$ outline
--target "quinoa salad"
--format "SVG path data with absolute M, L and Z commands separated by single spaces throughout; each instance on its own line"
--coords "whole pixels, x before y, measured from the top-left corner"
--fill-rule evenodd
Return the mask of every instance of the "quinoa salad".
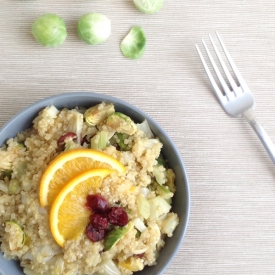
M 165 244 L 165 237 L 171 237 L 179 222 L 178 215 L 171 210 L 173 196 L 176 191 L 175 175 L 162 153 L 163 144 L 152 132 L 147 121 L 138 124 L 124 114 L 116 111 L 113 104 L 103 102 L 88 108 L 76 107 L 72 109 L 58 109 L 54 106 L 49 106 L 40 111 L 30 128 L 9 139 L 0 149 L 0 227 L 1 249 L 4 259 L 14 259 L 19 261 L 25 275 L 129 275 L 141 270 L 146 266 L 156 265 L 159 252 Z M 94 186 L 86 192 L 77 188 L 80 184 Z M 53 182 L 58 176 L 62 178 L 62 185 L 57 187 Z M 74 163 L 69 169 L 64 166 L 65 161 Z M 68 210 L 73 214 L 61 215 Z M 77 158 L 77 154 L 83 154 L 83 158 Z M 87 164 L 75 164 L 80 160 Z M 92 183 L 87 181 L 93 179 Z

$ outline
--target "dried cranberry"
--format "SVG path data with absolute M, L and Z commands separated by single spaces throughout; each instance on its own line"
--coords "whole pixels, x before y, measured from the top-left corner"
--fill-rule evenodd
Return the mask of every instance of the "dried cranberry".
M 125 226 L 128 222 L 128 216 L 125 210 L 121 207 L 112 207 L 112 208 L 108 215 L 109 221 L 111 224 L 121 226 Z
M 82 138 L 81 145 L 83 145 L 85 143 L 89 144 L 90 143 L 89 140 L 88 136 L 86 135 Z
M 93 223 L 89 223 L 87 227 L 86 228 L 86 233 L 88 238 L 93 242 L 97 242 L 103 239 L 105 235 L 106 231 L 107 230 L 101 229 L 97 229 L 91 224 Z
M 64 145 L 66 139 L 70 139 L 74 141 L 78 140 L 77 139 L 77 135 L 76 134 L 72 132 L 69 132 L 65 134 L 60 137 L 57 142 L 58 146 L 60 146 Z
M 101 214 L 97 213 L 96 213 L 90 216 L 91 225 L 92 224 L 94 228 L 99 229 L 106 229 L 108 226 L 108 221 L 106 217 Z
M 107 213 L 109 209 L 109 204 L 107 200 L 102 196 L 99 194 L 96 194 L 92 195 L 88 195 L 86 201 L 87 199 L 87 201 L 85 205 L 90 211 L 105 213 Z

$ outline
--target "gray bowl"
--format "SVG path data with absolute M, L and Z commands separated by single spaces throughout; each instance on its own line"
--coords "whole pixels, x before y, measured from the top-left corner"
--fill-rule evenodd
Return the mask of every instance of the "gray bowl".
M 185 167 L 177 150 L 172 141 L 156 122 L 143 112 L 134 106 L 117 98 L 105 95 L 87 92 L 73 93 L 63 94 L 47 98 L 35 103 L 22 111 L 14 117 L 7 123 L 3 127 L 0 131 L 0 147 L 10 138 L 14 137 L 17 133 L 26 129 L 32 126 L 32 121 L 37 115 L 40 110 L 44 107 L 51 105 L 61 108 L 65 107 L 70 108 L 77 106 L 87 107 L 104 101 L 113 103 L 117 111 L 124 113 L 132 118 L 135 122 L 140 123 L 146 118 L 154 134 L 159 137 L 164 146 L 163 153 L 168 160 L 169 166 L 174 169 L 176 176 L 176 182 L 177 190 L 173 199 L 173 205 L 172 210 L 179 215 L 180 222 L 171 238 L 166 238 L 166 243 L 164 247 L 161 251 L 156 265 L 151 267 L 147 267 L 142 271 L 136 273 L 139 275 L 160 275 L 170 263 L 180 247 L 186 231 L 189 217 L 190 207 L 190 195 L 188 179 Z M 0 275 L 22 275 L 24 274 L 18 262 L 4 260 L 0 254 Z

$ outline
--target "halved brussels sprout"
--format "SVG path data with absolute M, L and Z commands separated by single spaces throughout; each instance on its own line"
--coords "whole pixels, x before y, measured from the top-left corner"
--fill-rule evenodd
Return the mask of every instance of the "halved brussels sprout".
M 19 224 L 15 222 L 11 221 L 7 221 L 6 224 L 5 231 L 9 234 L 9 238 L 8 238 L 10 250 L 15 250 L 19 249 L 23 247 L 25 242 L 26 236 L 23 230 Z
M 145 34 L 143 30 L 140 26 L 134 26 L 122 41 L 120 47 L 121 51 L 125 57 L 133 59 L 137 59 L 141 58 L 144 53 L 146 44 L 146 38 Z
M 122 133 L 130 135 L 134 134 L 136 132 L 137 128 L 136 124 L 133 122 L 131 118 L 119 112 L 115 112 L 115 113 L 108 117 L 105 123 L 106 126 L 114 131 L 118 133 Z
M 115 109 L 113 104 L 111 103 L 101 103 L 87 109 L 84 114 L 84 118 L 87 124 L 91 126 L 95 126 L 101 123 L 114 113 L 115 113 Z

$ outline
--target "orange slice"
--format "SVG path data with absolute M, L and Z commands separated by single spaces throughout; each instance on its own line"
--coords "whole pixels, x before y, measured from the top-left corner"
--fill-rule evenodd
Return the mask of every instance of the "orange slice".
M 52 205 L 50 212 L 50 227 L 53 237 L 60 246 L 63 246 L 66 240 L 76 239 L 78 237 L 84 232 L 85 228 L 89 222 L 90 211 L 86 209 L 85 204 L 87 195 L 95 192 L 95 190 L 101 186 L 102 180 L 113 171 L 109 169 L 92 169 L 79 174 L 67 183 L 57 196 Z
M 52 205 L 53 201 L 64 186 L 68 181 L 80 173 L 90 169 L 99 168 L 106 168 L 120 172 L 125 172 L 125 167 L 121 163 L 114 158 L 109 155 L 102 152 L 90 149 L 81 148 L 79 149 L 73 149 L 62 153 L 51 162 L 42 176 L 40 184 L 40 190 L 39 194 L 41 207 L 44 207 L 48 205 Z

